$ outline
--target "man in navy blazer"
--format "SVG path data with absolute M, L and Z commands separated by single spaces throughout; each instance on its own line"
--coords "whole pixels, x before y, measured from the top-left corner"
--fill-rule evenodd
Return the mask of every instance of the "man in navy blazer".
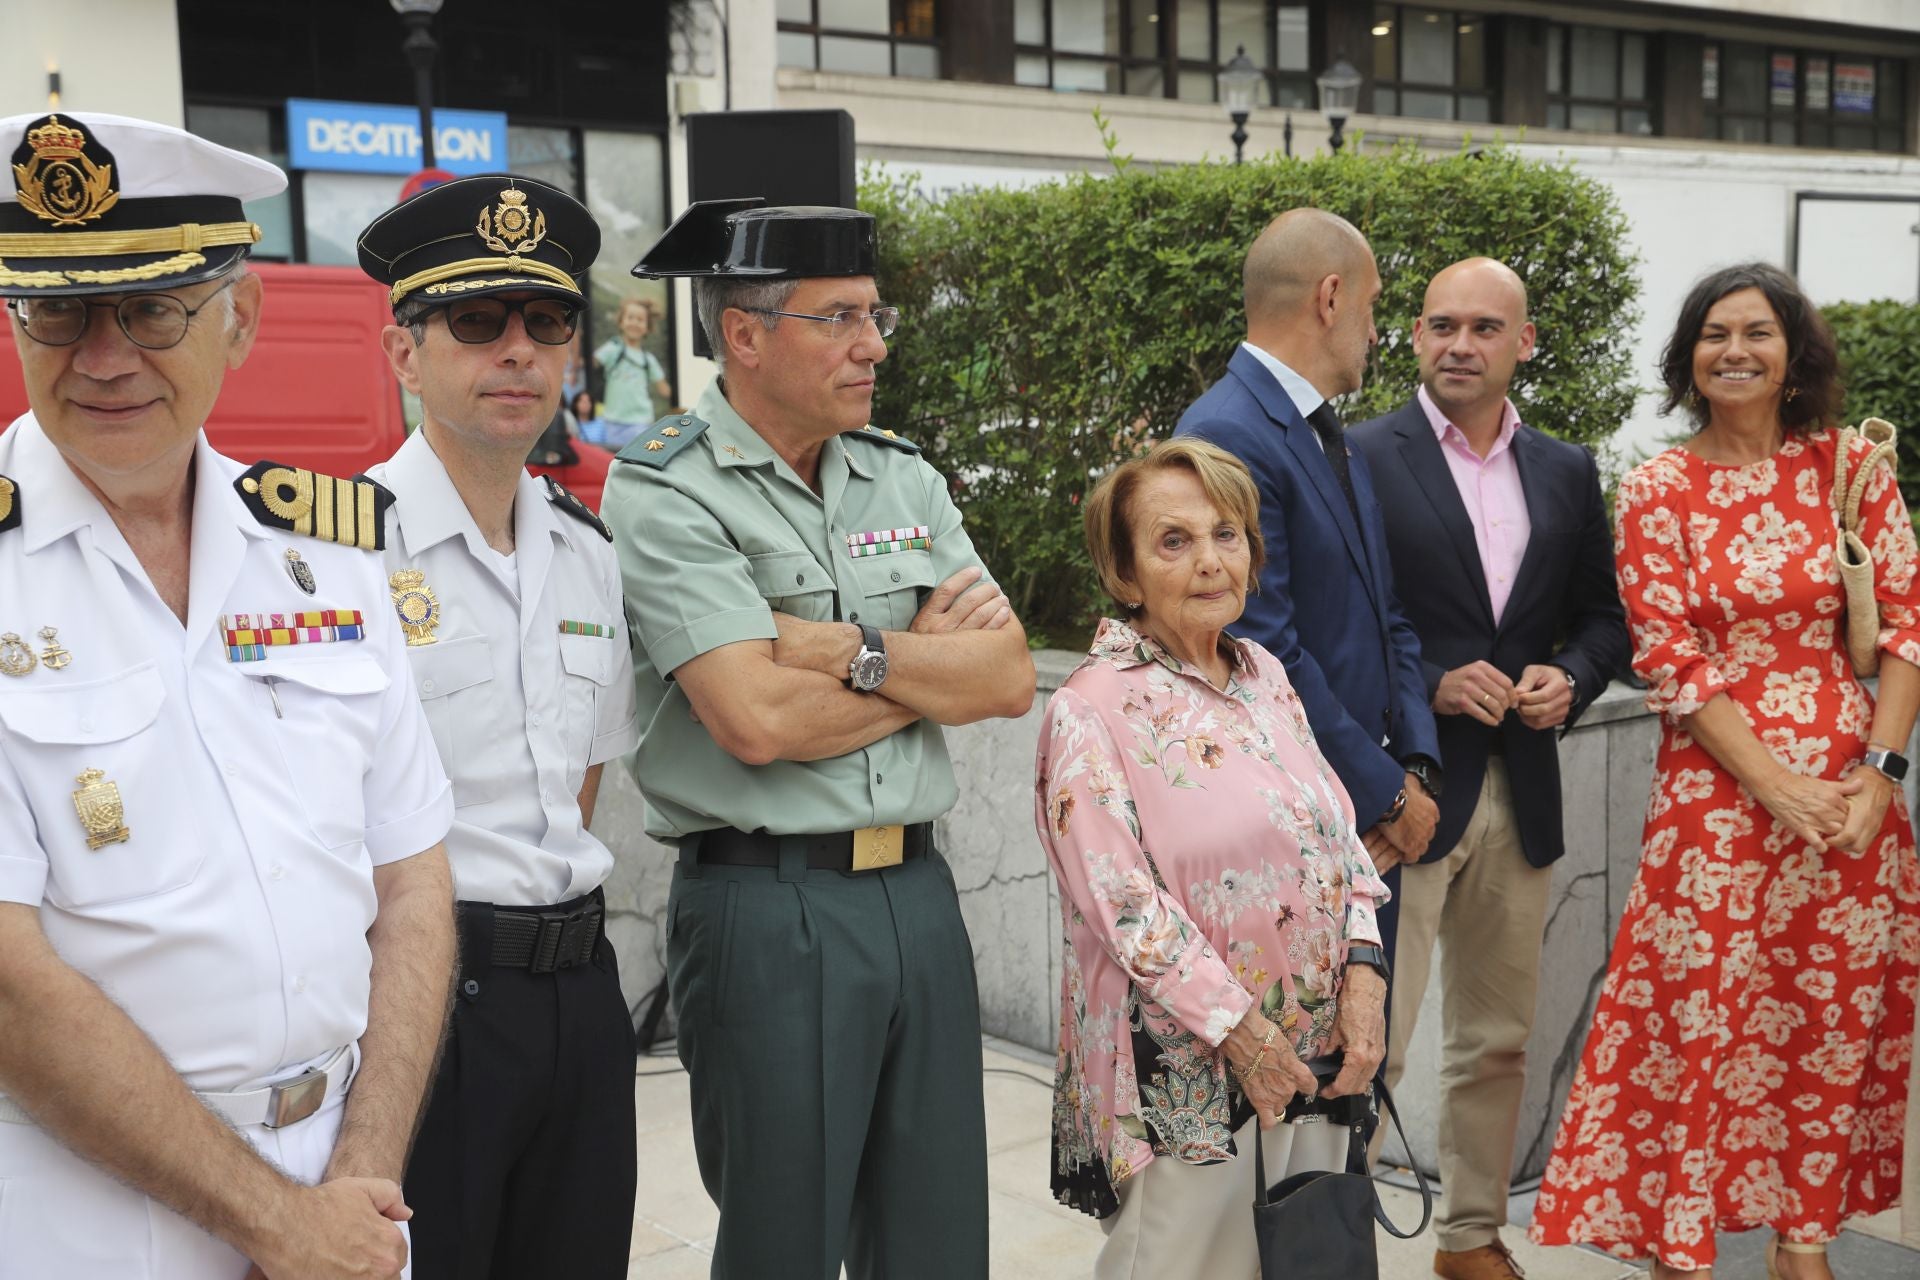
M 1345 219 L 1316 209 L 1296 209 L 1275 218 L 1250 247 L 1242 275 L 1248 334 L 1222 378 L 1186 410 L 1175 434 L 1200 436 L 1226 449 L 1247 465 L 1257 483 L 1266 564 L 1237 631 L 1264 645 L 1282 661 L 1323 751 L 1352 798 L 1357 820 L 1395 897 L 1378 916 L 1389 963 L 1393 952 L 1398 893 L 1396 863 L 1422 855 L 1437 823 L 1440 752 L 1417 640 L 1395 597 L 1380 508 L 1365 460 L 1349 450 L 1329 399 L 1359 389 L 1376 336 L 1371 313 L 1381 285 L 1371 249 Z
M 1422 387 L 1402 409 L 1353 428 L 1352 441 L 1368 463 L 1404 605 L 1420 640 L 1425 695 L 1435 711 L 1447 781 L 1436 832 L 1423 858 L 1403 870 L 1387 1078 L 1398 1083 L 1437 941 L 1441 944 L 1444 1028 L 1438 1153 L 1443 1193 L 1434 1270 L 1444 1280 L 1509 1280 L 1520 1275 L 1497 1232 L 1506 1219 L 1511 1165 L 1553 863 L 1564 852 L 1555 730 L 1564 731 L 1628 663 L 1629 641 L 1613 579 L 1612 540 L 1594 460 L 1586 450 L 1525 427 L 1507 394 L 1517 363 L 1531 358 L 1535 340 L 1523 281 L 1500 262 L 1482 258 L 1456 263 L 1433 277 L 1413 331 Z

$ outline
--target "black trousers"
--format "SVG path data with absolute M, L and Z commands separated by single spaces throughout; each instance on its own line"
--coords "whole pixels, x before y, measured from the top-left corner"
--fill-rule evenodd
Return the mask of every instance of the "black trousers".
M 843 1261 L 852 1280 L 986 1280 L 988 1272 L 987 1161 L 979 1016 L 973 957 L 950 869 L 936 851 L 891 868 L 857 873 L 808 869 L 797 841 L 777 868 L 701 864 L 683 849 L 669 905 L 668 968 L 682 1062 L 689 1070 L 695 1146 L 703 1182 L 720 1209 L 711 1280 L 837 1280 Z
M 633 1033 L 610 942 L 601 937 L 591 963 L 545 974 L 491 965 L 492 906 L 460 903 L 461 967 L 450 1034 L 405 1182 L 415 1280 L 520 1280 L 559 1275 L 575 1280 L 620 1280 L 627 1274 L 636 1182 Z M 512 910 L 572 910 L 584 900 L 555 907 Z

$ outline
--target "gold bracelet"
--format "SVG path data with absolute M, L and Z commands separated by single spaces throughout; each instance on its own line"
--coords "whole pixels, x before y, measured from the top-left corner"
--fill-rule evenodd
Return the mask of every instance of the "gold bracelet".
M 1269 1030 L 1262 1042 L 1254 1058 L 1248 1068 L 1238 1073 L 1239 1078 L 1244 1085 L 1248 1079 L 1258 1071 L 1276 1036 L 1278 1029 L 1278 1024 L 1270 1024 Z

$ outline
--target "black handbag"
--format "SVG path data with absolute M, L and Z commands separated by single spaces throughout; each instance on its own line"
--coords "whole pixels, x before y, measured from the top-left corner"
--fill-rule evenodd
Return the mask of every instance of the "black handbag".
M 1399 1231 L 1382 1210 L 1368 1167 L 1366 1151 L 1370 1110 L 1358 1096 L 1347 1118 L 1349 1141 L 1345 1171 L 1305 1171 L 1269 1188 L 1264 1165 L 1264 1144 L 1256 1130 L 1254 1223 L 1262 1276 L 1270 1280 L 1379 1280 L 1374 1222 L 1399 1239 L 1421 1235 L 1432 1218 L 1432 1193 L 1422 1172 L 1414 1170 L 1424 1205 L 1420 1224 L 1410 1232 Z M 1382 1080 L 1373 1085 L 1404 1146 L 1406 1141 L 1397 1110 Z M 1331 1081 L 1327 1063 L 1337 1072 L 1337 1060 L 1317 1060 L 1309 1065 L 1324 1084 Z

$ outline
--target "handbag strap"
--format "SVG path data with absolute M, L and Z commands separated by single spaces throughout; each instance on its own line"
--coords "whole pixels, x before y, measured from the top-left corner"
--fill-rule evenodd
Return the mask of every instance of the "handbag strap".
M 1433 1207 L 1431 1188 L 1423 1172 L 1415 1164 L 1412 1168 L 1422 1200 L 1422 1214 L 1419 1224 L 1411 1231 L 1401 1232 L 1387 1216 L 1379 1200 L 1378 1187 L 1374 1187 L 1374 1219 L 1393 1236 L 1408 1240 L 1423 1233 L 1431 1222 Z M 1370 1183 L 1376 1181 L 1368 1171 L 1364 1125 L 1350 1125 L 1346 1172 L 1367 1178 Z M 1264 1166 L 1264 1143 L 1256 1118 L 1255 1145 L 1256 1208 L 1267 1206 L 1270 1187 Z M 1397 1109 L 1383 1079 L 1375 1078 L 1373 1086 L 1405 1148 L 1410 1149 Z
M 1889 458 L 1896 452 L 1896 432 L 1892 423 L 1878 417 L 1863 420 L 1858 430 L 1845 427 L 1840 433 L 1835 458 L 1834 507 L 1842 532 L 1857 534 L 1859 526 L 1859 506 L 1874 471 L 1883 459 Z M 1847 463 L 1852 441 L 1857 436 L 1864 437 L 1871 445 L 1870 451 L 1855 472 L 1850 485 L 1847 478 Z

